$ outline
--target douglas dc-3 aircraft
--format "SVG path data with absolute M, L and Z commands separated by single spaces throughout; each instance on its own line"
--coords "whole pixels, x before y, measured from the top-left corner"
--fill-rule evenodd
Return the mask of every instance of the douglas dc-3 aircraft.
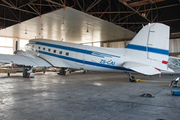
M 144 26 L 132 40 L 125 48 L 105 48 L 88 46 L 76 44 L 57 41 L 48 40 L 44 39 L 37 39 L 29 40 L 29 44 L 26 45 L 25 48 L 26 51 L 16 51 L 14 55 L 6 55 L 0 54 L 0 62 L 7 63 L 13 63 L 21 65 L 24 65 L 24 71 L 23 77 L 27 77 L 28 73 L 32 72 L 32 66 L 45 67 L 51 67 L 49 66 L 57 67 L 61 67 L 59 74 L 65 74 L 68 68 L 77 69 L 97 71 L 122 72 L 126 71 L 127 72 L 136 72 L 148 75 L 152 75 L 161 73 L 161 70 L 166 71 L 173 71 L 167 67 L 169 55 L 169 26 L 159 23 L 149 23 L 148 25 Z M 134 77 L 129 74 L 130 81 L 134 81 Z

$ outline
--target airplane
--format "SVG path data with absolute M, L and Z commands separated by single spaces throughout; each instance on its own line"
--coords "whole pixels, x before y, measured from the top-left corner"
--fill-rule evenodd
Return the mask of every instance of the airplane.
M 160 74 L 162 70 L 172 72 L 174 71 L 168 68 L 169 48 L 169 36 L 170 32 L 169 31 L 170 27 L 164 24 L 160 23 L 149 23 L 140 30 L 128 45 L 124 48 L 114 48 L 96 47 L 77 44 L 51 40 L 45 39 L 35 39 L 29 40 L 29 43 L 25 47 L 25 51 L 17 50 L 14 55 L 8 55 L 0 54 L 0 62 L 7 63 L 12 63 L 20 65 L 24 65 L 23 78 L 29 76 L 32 71 L 32 66 L 45 67 L 61 67 L 60 72 L 59 70 L 59 75 L 64 75 L 68 69 L 75 69 L 95 71 L 121 72 L 129 72 L 129 81 L 134 82 L 135 77 L 130 74 L 133 72 L 137 72 L 142 74 L 149 75 Z
M 15 73 L 19 72 L 23 72 L 23 65 L 11 64 L 2 64 L 4 65 L 0 65 L 0 70 L 6 71 L 7 72 L 7 76 L 10 76 L 10 73 L 13 72 L 14 73 L 15 71 Z M 41 72 L 45 73 L 46 71 L 46 67 L 36 67 L 34 66 L 32 70 L 33 73 L 37 72 Z
M 173 70 L 175 74 L 176 73 L 180 73 L 180 60 L 179 56 L 177 57 L 176 57 L 169 56 L 168 64 L 169 68 Z M 173 73 L 170 73 L 170 75 L 173 75 Z

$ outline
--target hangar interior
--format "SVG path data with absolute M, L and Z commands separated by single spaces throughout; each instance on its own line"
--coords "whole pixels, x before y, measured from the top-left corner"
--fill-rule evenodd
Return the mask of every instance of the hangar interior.
M 105 47 L 113 47 L 118 48 L 125 47 L 138 31 L 145 25 L 149 23 L 158 22 L 163 23 L 170 26 L 170 55 L 177 56 L 180 52 L 179 48 L 180 28 L 179 17 L 180 19 L 179 8 L 179 0 L 168 1 L 166 0 L 99 0 L 63 0 L 60 1 L 56 0 L 34 0 L 12 1 L 2 0 L 0 3 L 1 8 L 0 17 L 0 37 L 13 39 L 13 41 L 19 41 L 19 45 L 22 44 L 21 39 L 26 40 L 37 38 L 40 38 L 56 40 L 68 42 L 78 43 L 87 45 L 91 45 Z M 117 31 L 116 27 L 120 27 L 117 29 L 124 29 L 129 34 L 125 34 L 121 31 Z M 8 46 L 4 45 L 1 45 L 1 49 L 8 49 Z M 14 49 L 15 48 L 11 49 L 11 54 L 13 53 Z M 23 47 L 18 46 L 20 50 Z M 13 43 L 11 47 L 15 47 Z M 74 22 L 77 25 L 73 25 Z M 111 23 L 115 26 L 109 24 Z
M 53 72 L 47 72 L 46 74 L 38 73 L 34 73 L 33 79 L 22 78 L 22 73 L 16 73 L 9 77 L 0 72 L 0 119 L 15 120 L 24 120 L 37 119 L 50 120 L 54 119 L 67 120 L 81 119 L 88 120 L 126 120 L 130 119 L 137 120 L 141 119 L 148 120 L 176 120 L 180 118 L 179 111 L 180 110 L 179 97 L 170 95 L 172 90 L 179 90 L 179 86 L 175 87 L 169 87 L 170 81 L 180 76 L 175 73 L 172 77 L 168 74 L 162 74 L 151 76 L 146 76 L 141 74 L 135 73 L 136 78 L 140 78 L 141 82 L 130 83 L 127 73 L 116 73 L 96 72 L 90 71 L 83 75 L 81 70 L 73 73 L 69 73 L 65 76 L 60 76 Z M 28 43 L 28 40 L 37 38 L 46 39 L 92 46 L 101 47 L 121 48 L 126 47 L 139 30 L 145 25 L 149 23 L 161 23 L 170 26 L 169 56 L 175 56 L 180 55 L 180 0 L 0 0 L 0 54 L 12 54 L 16 49 L 16 41 L 18 41 L 18 50 L 24 49 L 24 45 Z M 152 94 L 152 96 L 144 96 L 144 94 Z

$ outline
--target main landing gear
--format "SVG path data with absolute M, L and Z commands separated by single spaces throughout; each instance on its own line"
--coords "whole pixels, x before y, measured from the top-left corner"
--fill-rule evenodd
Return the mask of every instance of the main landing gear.
M 8 72 L 7 74 L 8 78 L 10 76 L 10 72 Z
M 56 74 L 60 75 L 66 75 L 66 70 L 68 69 L 64 68 L 60 68 L 60 69 L 59 73 Z
M 136 82 L 135 77 L 133 76 L 129 73 L 128 72 L 130 82 Z
M 26 78 L 30 77 L 30 73 L 32 72 L 32 67 L 30 66 L 26 67 L 25 65 L 23 68 L 23 77 Z

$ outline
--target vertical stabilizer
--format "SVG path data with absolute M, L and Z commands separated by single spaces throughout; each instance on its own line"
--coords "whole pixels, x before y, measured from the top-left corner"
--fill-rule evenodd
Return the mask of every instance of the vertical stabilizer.
M 167 70 L 168 67 L 167 66 L 169 55 L 169 26 L 159 23 L 149 23 L 149 24 L 143 27 L 132 40 L 128 45 L 126 48 L 126 53 L 125 55 L 131 63 L 131 59 L 137 63 L 139 63 L 156 68 L 158 70 Z

